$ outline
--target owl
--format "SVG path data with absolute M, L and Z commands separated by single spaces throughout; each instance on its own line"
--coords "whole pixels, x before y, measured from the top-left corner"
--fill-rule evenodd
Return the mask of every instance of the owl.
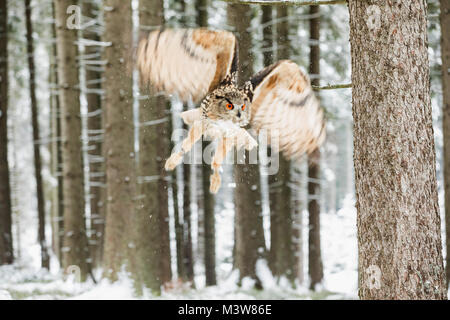
M 198 108 L 182 112 L 181 116 L 184 122 L 190 126 L 187 138 L 183 140 L 181 151 L 172 153 L 165 163 L 165 170 L 173 170 L 182 160 L 184 154 L 190 151 L 196 141 L 205 136 L 218 142 L 211 164 L 213 172 L 210 178 L 210 192 L 215 193 L 219 190 L 221 182 L 220 168 L 228 152 L 234 148 L 245 148 L 249 151 L 258 145 L 255 139 L 247 132 L 246 128 L 253 128 L 257 133 L 264 129 L 272 148 L 283 153 L 286 158 L 291 159 L 299 158 L 302 154 L 311 152 L 320 146 L 325 138 L 325 123 L 323 111 L 313 92 L 309 79 L 293 61 L 283 60 L 266 67 L 249 79 L 241 87 L 237 85 L 238 69 L 238 43 L 233 33 L 225 31 L 216 31 L 201 29 L 168 29 L 153 31 L 139 41 L 136 60 L 142 84 L 150 84 L 155 90 L 177 95 L 184 103 L 190 100 L 200 104 Z

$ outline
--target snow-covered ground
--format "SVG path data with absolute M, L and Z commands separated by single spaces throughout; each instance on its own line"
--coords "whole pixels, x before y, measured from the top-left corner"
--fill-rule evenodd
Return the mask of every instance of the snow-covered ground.
M 324 264 L 324 283 L 317 292 L 310 292 L 305 284 L 292 288 L 287 281 L 274 279 L 264 261 L 258 261 L 257 271 L 265 289 L 261 291 L 253 290 L 251 279 L 244 279 L 242 286 L 237 286 L 238 273 L 231 270 L 230 262 L 232 238 L 232 213 L 229 207 L 224 209 L 218 214 L 217 224 L 223 226 L 224 222 L 230 226 L 218 234 L 217 244 L 218 268 L 218 286 L 204 287 L 204 280 L 202 276 L 198 276 L 195 280 L 197 289 L 190 289 L 181 285 L 175 285 L 171 289 L 163 291 L 162 295 L 158 297 L 153 296 L 149 293 L 144 294 L 143 299 L 357 299 L 357 251 L 356 228 L 356 211 L 353 205 L 353 200 L 347 199 L 343 208 L 336 213 L 325 213 L 321 215 L 322 231 L 322 253 Z M 122 274 L 119 281 L 115 283 L 110 283 L 105 279 L 96 284 L 90 282 L 79 284 L 70 279 L 63 280 L 57 265 L 53 264 L 50 272 L 38 268 L 39 262 L 39 248 L 30 247 L 24 259 L 17 261 L 13 266 L 0 266 L 0 299 L 136 299 L 133 293 L 132 283 L 126 274 Z

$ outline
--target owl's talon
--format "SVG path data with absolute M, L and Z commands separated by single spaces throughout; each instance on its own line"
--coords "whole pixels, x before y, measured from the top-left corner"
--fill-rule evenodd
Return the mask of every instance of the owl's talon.
M 183 153 L 181 152 L 177 152 L 179 153 L 174 153 L 166 160 L 165 165 L 165 169 L 166 171 L 170 171 L 174 169 L 176 166 L 180 164 L 183 157 Z
M 213 172 L 215 173 L 210 176 L 210 192 L 214 194 L 216 194 L 218 191 L 220 187 L 221 183 L 221 178 L 219 173 L 217 172 Z

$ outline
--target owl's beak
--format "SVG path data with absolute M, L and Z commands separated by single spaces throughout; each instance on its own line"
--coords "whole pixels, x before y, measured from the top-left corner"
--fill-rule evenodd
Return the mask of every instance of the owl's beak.
M 238 105 L 237 116 L 240 118 L 242 114 L 242 110 L 241 112 L 243 104 L 240 105 Z

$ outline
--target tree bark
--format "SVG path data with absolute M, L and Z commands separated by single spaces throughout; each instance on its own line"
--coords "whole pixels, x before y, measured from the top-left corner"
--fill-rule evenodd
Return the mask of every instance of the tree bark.
M 205 159 L 202 159 L 203 163 L 201 166 L 202 172 L 203 205 L 204 251 L 205 274 L 207 286 L 216 285 L 217 282 L 216 277 L 216 265 L 215 260 L 216 256 L 215 249 L 215 213 L 214 209 L 215 203 L 215 196 L 209 192 L 210 181 L 210 177 L 212 173 L 211 165 L 204 162 Z M 208 0 L 196 0 L 197 17 L 196 22 L 199 27 L 208 27 L 208 14 L 207 10 L 208 4 Z M 202 140 L 202 152 L 207 147 L 210 142 Z
M 446 270 L 447 288 L 449 288 L 450 276 L 450 1 L 440 0 L 440 12 L 441 36 L 442 76 L 443 98 L 443 125 L 444 153 L 444 171 L 445 205 L 445 218 L 446 240 Z
M 184 242 L 183 246 L 184 252 L 183 256 L 184 260 L 184 269 L 186 273 L 186 279 L 193 283 L 194 273 L 193 251 L 192 234 L 192 221 L 191 198 L 191 164 L 183 164 L 183 228 Z M 186 131 L 188 127 L 184 125 L 183 127 Z M 187 105 L 185 105 L 185 110 L 187 110 Z
M 303 237 L 303 205 L 302 192 L 300 191 L 304 186 L 302 182 L 303 175 L 301 169 L 300 164 L 296 163 L 293 167 L 293 179 L 295 187 L 292 195 L 293 213 L 293 223 L 292 230 L 293 234 L 294 254 L 295 261 L 293 271 L 297 280 L 300 285 L 304 283 L 304 270 Z
M 27 51 L 29 74 L 29 83 L 33 137 L 34 164 L 36 184 L 37 205 L 38 221 L 38 239 L 41 249 L 41 267 L 44 268 L 49 269 L 49 258 L 45 232 L 45 203 L 43 187 L 42 172 L 41 174 L 42 166 L 39 138 L 40 139 L 38 116 L 38 109 L 36 96 L 35 73 L 34 53 L 33 34 L 33 28 L 31 18 L 31 11 L 30 0 L 25 0 L 26 33 L 27 45 Z
M 295 260 L 294 246 L 292 242 L 293 238 L 293 232 L 292 228 L 293 222 L 291 200 L 291 190 L 289 185 L 291 180 L 290 167 L 290 161 L 285 158 L 282 154 L 279 154 L 279 168 L 277 173 L 270 178 L 270 198 L 271 220 L 271 241 L 270 256 L 272 273 L 276 276 L 284 276 L 293 281 L 295 278 L 294 268 Z M 279 21 L 276 28 L 277 38 L 277 60 L 286 59 L 290 58 L 290 45 L 288 37 L 289 31 L 289 24 L 287 20 L 288 14 L 288 6 L 279 6 L 277 9 L 277 18 Z
M 147 122 L 167 118 L 167 102 L 163 96 L 153 96 L 151 90 L 147 87 L 141 87 L 141 94 L 148 95 L 148 99 L 141 100 L 139 116 L 140 125 L 139 138 L 139 157 L 138 174 L 141 180 L 138 185 L 139 191 L 139 203 L 137 219 L 136 245 L 138 256 L 138 271 L 143 285 L 158 293 L 162 284 L 171 280 L 170 250 L 168 220 L 168 186 L 165 179 L 166 173 L 163 167 L 167 154 L 169 142 L 167 138 L 168 134 L 168 127 L 167 122 L 163 122 L 149 126 L 144 124 Z M 139 2 L 139 18 L 140 26 L 164 26 L 164 4 L 162 0 L 144 1 Z M 145 182 L 144 177 L 154 177 Z
M 177 274 L 179 280 L 184 281 L 189 281 L 187 274 L 185 259 L 185 220 L 184 213 L 182 217 L 179 208 L 180 207 L 178 199 L 179 192 L 178 177 L 181 173 L 181 178 L 184 179 L 183 170 L 177 167 L 176 169 L 171 172 L 171 185 L 173 204 L 176 250 Z M 180 0 L 180 7 L 175 9 L 179 17 L 178 21 L 183 28 L 185 23 L 186 4 L 184 0 Z M 174 129 L 173 106 L 168 110 L 169 114 L 168 131 L 171 137 Z M 170 150 L 174 150 L 175 144 L 170 137 Z M 180 191 L 184 192 L 184 188 Z M 187 191 L 189 195 L 189 187 Z M 189 207 L 190 202 L 189 200 L 188 205 Z M 179 115 L 175 115 L 176 118 Z
M 84 281 L 88 272 L 88 266 L 87 262 L 88 252 L 85 222 L 83 176 L 83 168 L 81 136 L 81 125 L 79 93 L 79 81 L 77 61 L 78 51 L 75 43 L 77 39 L 77 29 L 70 29 L 66 23 L 67 16 L 66 9 L 74 2 L 69 0 L 59 0 L 55 2 L 57 30 L 57 38 L 59 94 L 61 106 L 62 138 L 63 181 L 64 215 L 63 264 L 64 270 L 69 271 L 70 267 L 75 266 L 79 267 L 80 280 Z
M 102 74 L 95 68 L 86 63 L 85 68 L 86 96 L 88 112 L 87 126 L 88 134 L 89 187 L 90 211 L 90 225 L 91 225 L 89 242 L 92 265 L 96 267 L 100 266 L 103 252 L 104 226 L 105 222 L 105 171 L 102 147 L 103 133 L 101 93 L 101 80 Z M 98 18 L 95 12 L 99 10 L 98 6 L 93 1 L 87 0 L 83 0 L 83 16 L 87 18 L 87 22 Z M 100 37 L 96 30 L 98 23 L 96 23 L 83 30 L 83 37 L 89 40 L 100 41 Z M 101 59 L 101 51 L 99 46 L 85 46 L 85 55 L 92 57 L 86 59 L 95 61 Z
M 320 227 L 320 165 L 320 150 L 315 150 L 308 158 L 308 192 L 309 230 L 308 253 L 310 284 L 310 289 L 314 290 L 317 284 L 321 282 L 323 278 L 323 268 L 321 254 Z M 319 6 L 310 6 L 310 15 L 314 17 L 310 19 L 310 38 L 313 42 L 310 47 L 310 65 L 309 72 L 312 77 L 312 85 L 320 85 L 320 47 L 317 42 L 320 38 L 320 17 L 318 17 L 319 10 Z
M 193 245 L 192 240 L 192 226 L 191 195 L 191 173 L 192 165 L 187 163 L 183 163 L 183 234 L 183 265 L 184 279 L 191 282 L 191 286 L 195 286 L 194 279 Z M 180 20 L 182 27 L 186 27 L 186 1 L 180 0 L 182 13 Z M 187 125 L 183 123 L 183 129 L 187 132 L 189 128 Z M 188 104 L 184 104 L 183 108 L 184 112 L 188 110 Z
M 271 24 L 273 20 L 273 11 L 271 6 L 261 6 L 262 14 L 261 20 L 263 36 L 263 60 L 264 66 L 270 66 L 274 61 L 274 36 L 273 29 Z
M 105 94 L 104 98 L 105 124 L 104 148 L 106 177 L 106 193 L 107 201 L 103 261 L 104 275 L 112 281 L 117 280 L 118 274 L 124 266 L 131 268 L 130 261 L 134 252 L 131 245 L 128 229 L 134 216 L 135 175 L 134 154 L 134 129 L 132 101 L 133 103 L 131 71 L 127 67 L 127 61 L 130 61 L 130 53 L 132 49 L 132 32 L 131 5 L 130 1 L 108 0 L 104 2 L 104 21 L 105 25 L 103 40 L 111 44 L 104 49 L 104 58 L 107 62 L 104 74 L 104 82 Z
M 352 67 L 354 134 L 354 153 L 359 262 L 359 295 L 361 299 L 447 299 L 443 264 L 439 214 L 430 94 L 426 12 L 427 5 L 425 0 L 386 2 L 349 0 Z
M 52 141 L 51 145 L 52 167 L 52 173 L 56 181 L 56 185 L 53 192 L 52 197 L 52 249 L 61 265 L 62 265 L 62 252 L 64 229 L 64 221 L 63 216 L 64 212 L 63 201 L 63 185 L 62 162 L 61 128 L 61 115 L 60 98 L 57 92 L 58 79 L 57 64 L 57 45 L 55 41 L 51 46 L 50 66 L 49 75 L 51 91 L 50 95 L 51 115 L 51 119 Z M 55 22 L 52 22 L 52 35 L 53 39 L 57 40 L 56 31 L 56 26 Z M 54 2 L 52 2 L 52 15 L 54 20 L 56 20 Z
M 7 124 L 8 98 L 8 25 L 7 0 L 0 0 L 0 265 L 5 264 L 11 264 L 13 261 L 12 225 L 11 193 L 8 160 L 8 147 Z
M 255 287 L 262 288 L 262 285 L 256 274 L 256 263 L 258 259 L 265 257 L 266 252 L 263 229 L 262 208 L 260 179 L 259 164 L 236 164 L 234 167 L 234 175 L 236 186 L 234 195 L 235 205 L 235 244 L 234 265 L 239 271 L 241 280 L 245 277 L 249 277 L 256 280 Z M 252 38 L 249 30 L 251 23 L 252 11 L 250 6 L 238 4 L 229 4 L 227 9 L 228 25 L 236 27 L 236 33 L 239 43 L 239 80 L 240 84 L 249 79 L 253 74 L 253 64 L 254 58 L 251 51 L 252 45 Z M 249 153 L 245 151 L 246 155 L 245 159 L 249 159 Z

